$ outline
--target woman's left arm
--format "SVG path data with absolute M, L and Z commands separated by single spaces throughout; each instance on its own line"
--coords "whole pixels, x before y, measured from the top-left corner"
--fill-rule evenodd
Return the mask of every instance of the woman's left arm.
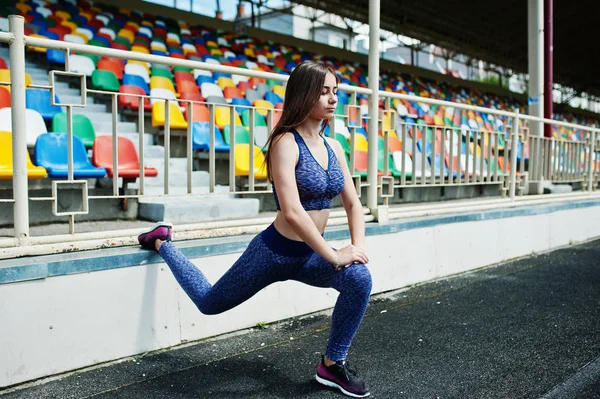
M 346 162 L 344 151 L 340 143 L 332 139 L 328 139 L 328 142 L 334 150 L 339 164 L 343 172 L 345 181 L 343 190 L 341 194 L 341 199 L 348 218 L 348 222 L 351 236 L 351 244 L 364 249 L 365 241 L 365 223 L 363 209 L 361 202 L 356 192 L 352 177 Z

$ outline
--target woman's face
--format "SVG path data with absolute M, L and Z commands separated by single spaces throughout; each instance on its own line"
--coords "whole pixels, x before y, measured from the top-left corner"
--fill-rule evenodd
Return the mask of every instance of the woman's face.
M 333 117 L 337 103 L 337 82 L 336 78 L 332 73 L 328 73 L 325 79 L 319 99 L 317 102 L 310 115 L 311 119 L 320 119 L 318 120 L 330 119 Z

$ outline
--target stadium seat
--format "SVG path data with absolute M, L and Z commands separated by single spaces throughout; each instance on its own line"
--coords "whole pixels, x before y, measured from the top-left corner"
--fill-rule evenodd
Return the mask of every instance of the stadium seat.
M 203 84 L 202 82 L 200 89 L 201 89 L 201 93 L 204 98 L 208 98 L 210 96 L 215 96 L 224 98 L 223 97 L 223 92 L 221 88 L 217 85 L 213 83 L 204 82 Z
M 64 51 L 56 49 L 48 49 L 46 53 L 46 58 L 49 63 L 53 63 L 61 65 L 64 65 L 66 56 Z
M 255 126 L 254 131 L 254 141 L 256 145 L 260 147 L 263 151 L 267 149 L 267 143 L 269 136 L 269 131 L 267 127 L 268 126 Z
M 9 69 L 8 63 L 1 57 L 0 58 L 0 69 Z
M 56 105 L 51 105 L 51 101 L 50 92 L 44 89 L 26 89 L 26 108 L 35 110 L 41 114 L 44 120 L 51 121 L 56 114 L 61 112 L 61 107 Z M 0 98 L 0 108 L 2 107 Z M 0 93 L 1 95 L 1 88 Z
M 10 92 L 8 88 L 0 86 L 0 109 L 3 108 L 10 108 L 11 106 L 11 96 Z
M 3 82 L 8 83 L 12 82 L 11 81 L 10 74 L 10 70 L 8 69 L 0 69 L 0 84 Z M 25 72 L 25 85 L 28 86 L 32 84 L 32 80 L 29 74 Z
M 13 164 L 12 141 L 12 132 L 0 131 L 0 179 L 13 179 Z M 32 179 L 43 178 L 47 176 L 46 170 L 42 167 L 36 166 L 32 164 L 31 159 L 28 152 L 26 152 L 27 174 L 28 178 Z
M 38 136 L 47 132 L 47 129 L 44 121 L 41 115 L 37 111 L 30 109 L 26 109 L 26 118 L 27 122 L 26 127 L 26 138 L 27 146 L 32 147 L 34 146 Z M 0 131 L 12 132 L 12 119 L 11 108 L 2 108 L 0 111 Z
M 247 144 L 250 142 L 249 137 L 249 131 L 243 126 L 235 126 L 235 144 Z M 224 142 L 229 145 L 231 145 L 230 139 L 231 133 L 231 126 L 227 125 L 222 129 L 223 133 Z
M 200 94 L 200 90 L 197 85 L 195 81 L 181 80 L 177 85 L 177 92 L 181 94 L 182 93 L 196 93 Z
M 210 137 L 209 133 L 210 127 L 210 122 L 193 122 L 192 132 L 193 148 L 195 150 L 209 151 L 210 147 Z M 220 131 L 216 125 L 214 129 L 214 134 L 215 152 L 225 152 L 230 150 L 229 144 L 226 144 Z
M 184 116 L 186 121 L 190 122 L 210 122 L 210 112 L 207 106 L 203 104 L 196 103 L 192 103 L 192 111 L 193 115 L 192 116 L 194 120 L 190 121 L 188 114 L 188 107 L 186 103 L 184 110 Z
M 223 131 L 224 127 L 230 125 L 231 121 L 230 107 L 226 107 L 216 106 L 215 109 L 215 121 L 217 126 Z M 235 117 L 234 122 L 237 125 L 242 125 L 241 119 L 237 113 L 235 113 Z
M 239 88 L 235 87 L 228 86 L 227 88 L 226 86 L 223 92 L 224 98 L 228 99 L 239 98 L 244 98 L 242 91 Z
M 235 176 L 249 176 L 250 161 L 249 152 L 251 148 L 249 144 L 235 144 L 235 158 L 234 162 L 235 168 Z M 253 163 L 254 177 L 257 179 L 267 179 L 267 170 L 264 156 L 261 150 L 258 146 L 253 145 L 252 148 L 254 152 L 254 165 Z
M 150 89 L 165 89 L 170 91 L 174 93 L 176 93 L 175 88 L 172 81 L 169 79 L 165 77 L 161 76 L 155 76 L 153 75 L 150 80 Z
M 278 95 L 282 100 L 285 96 L 285 92 L 286 90 L 284 86 L 280 85 L 275 85 L 277 86 L 273 86 L 272 90 L 274 94 Z
M 405 176 L 410 177 L 412 176 L 412 163 L 410 154 L 406 153 L 405 158 L 404 164 L 402 164 L 402 159 L 403 153 L 400 151 L 396 151 L 391 153 L 392 158 L 392 162 L 390 164 L 390 168 L 392 172 L 392 175 L 397 177 L 401 175 L 403 169 L 405 172 Z
M 38 137 L 35 146 L 35 163 L 45 168 L 50 178 L 68 178 L 68 146 L 66 133 L 47 133 Z M 98 178 L 106 176 L 106 169 L 94 167 L 89 161 L 86 148 L 77 136 L 73 136 L 73 178 Z
M 141 88 L 145 94 L 149 94 L 150 90 L 148 84 L 144 79 L 143 77 L 138 75 L 128 74 L 127 73 L 123 75 L 122 85 L 129 85 L 136 86 Z
M 245 98 L 252 104 L 259 100 L 262 100 L 263 97 L 255 90 L 253 89 L 248 89 L 246 90 L 245 91 Z
M 187 129 L 188 125 L 179 107 L 176 102 L 169 101 L 170 111 L 170 123 L 169 125 L 171 129 Z M 152 105 L 152 127 L 161 127 L 165 126 L 165 101 L 157 102 Z
M 128 108 L 132 110 L 139 110 L 139 97 L 133 96 L 119 95 L 118 102 L 119 108 Z M 144 91 L 141 87 L 132 85 L 124 85 L 126 84 L 120 86 L 119 92 L 140 95 L 145 95 Z M 143 104 L 144 110 L 150 111 L 152 110 L 152 106 L 148 97 L 143 98 Z
M 127 138 L 118 136 L 118 177 L 127 178 L 136 178 L 140 176 L 140 165 L 138 155 L 133 142 Z M 108 177 L 114 177 L 113 160 L 113 137 L 109 135 L 97 137 L 93 143 L 92 158 L 92 162 L 95 166 L 106 169 Z M 143 170 L 144 176 L 153 177 L 158 175 L 158 171 L 154 168 L 144 166 Z
M 219 87 L 223 90 L 228 87 L 236 87 L 236 86 L 232 79 L 227 77 L 219 77 L 217 83 Z
M 125 65 L 124 70 L 125 74 L 134 75 L 138 76 L 144 79 L 147 85 L 150 83 L 150 78 L 148 69 L 146 65 L 143 65 L 134 61 L 130 61 Z
M 266 120 L 264 116 L 257 112 L 255 112 L 254 119 L 254 126 L 267 126 Z M 250 113 L 249 109 L 244 111 L 240 113 L 242 123 L 244 126 L 249 127 L 250 125 Z
M 96 70 L 103 70 L 112 72 L 118 80 L 122 80 L 124 67 L 119 63 L 107 58 L 101 58 L 96 66 Z
M 71 55 L 70 59 L 69 66 L 71 72 L 83 74 L 87 76 L 92 76 L 92 74 L 96 68 L 93 60 L 89 57 L 82 55 Z
M 91 80 L 91 86 L 93 89 L 109 91 L 119 91 L 120 84 L 117 78 L 113 72 L 105 70 L 97 69 L 92 73 Z
M 266 116 L 267 116 L 269 112 L 268 109 L 273 109 L 274 107 L 272 103 L 268 101 L 264 100 L 256 100 L 253 105 L 257 108 L 256 112 L 261 115 Z
M 150 89 L 150 97 L 151 95 L 150 101 L 152 105 L 159 102 L 164 102 L 166 98 L 167 99 L 172 100 L 177 100 L 176 94 L 172 91 L 167 89 L 161 88 Z
M 82 114 L 73 114 L 72 117 L 73 124 L 72 129 L 73 134 L 79 138 L 86 147 L 91 147 L 96 136 L 94 128 L 89 118 Z M 52 132 L 67 132 L 67 117 L 66 113 L 57 113 L 52 120 Z

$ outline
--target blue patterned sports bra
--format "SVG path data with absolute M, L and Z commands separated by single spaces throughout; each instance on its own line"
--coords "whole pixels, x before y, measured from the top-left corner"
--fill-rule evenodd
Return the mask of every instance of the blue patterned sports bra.
M 343 172 L 339 165 L 334 151 L 323 137 L 323 140 L 328 152 L 328 166 L 325 170 L 317 161 L 301 136 L 295 129 L 291 129 L 299 149 L 299 156 L 295 171 L 295 176 L 301 204 L 306 211 L 313 210 L 331 209 L 331 200 L 342 192 L 344 185 L 344 177 Z M 280 206 L 276 191 L 275 185 L 273 182 L 273 189 L 274 199 L 278 210 L 280 210 Z

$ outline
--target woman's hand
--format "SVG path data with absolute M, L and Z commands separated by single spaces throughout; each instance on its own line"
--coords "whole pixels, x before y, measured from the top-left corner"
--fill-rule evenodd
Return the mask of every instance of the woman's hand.
M 367 264 L 369 260 L 363 248 L 353 245 L 349 245 L 340 249 L 336 252 L 337 256 L 337 260 L 334 264 L 335 270 L 340 270 L 345 267 L 347 267 L 355 263 L 360 263 Z

